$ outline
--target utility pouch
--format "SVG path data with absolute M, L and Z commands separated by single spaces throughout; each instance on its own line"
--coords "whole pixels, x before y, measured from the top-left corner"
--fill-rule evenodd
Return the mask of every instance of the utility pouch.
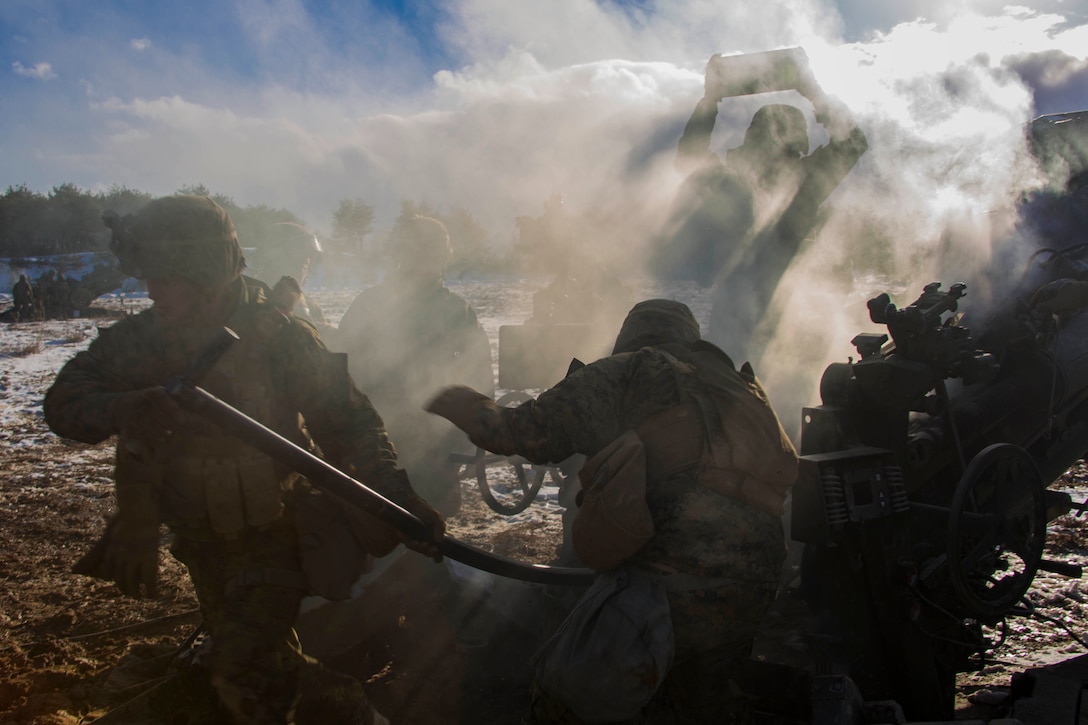
M 298 491 L 294 499 L 295 526 L 298 532 L 301 566 L 313 592 L 332 601 L 350 599 L 352 587 L 359 577 L 371 569 L 373 558 L 386 555 L 400 542 L 397 532 L 385 523 L 330 494 L 312 489 Z
M 217 533 L 228 537 L 239 534 L 245 526 L 246 521 L 243 495 L 238 476 L 237 460 L 232 459 L 206 459 L 203 465 L 203 473 L 204 491 L 208 518 L 212 529 Z
M 665 582 L 659 577 L 625 567 L 618 570 L 601 574 L 553 635 L 534 656 L 536 682 L 541 689 L 560 700 L 585 722 L 624 722 L 635 718 L 652 697 L 666 677 L 674 659 L 675 642 Z
M 616 568 L 632 556 L 651 539 L 655 531 L 650 511 L 646 501 L 646 453 L 641 439 L 634 430 L 629 430 L 588 460 L 579 472 L 582 489 L 580 506 L 572 524 L 572 542 L 576 553 L 587 566 L 597 571 L 606 571 Z
M 260 455 L 252 458 L 243 459 L 238 462 L 238 476 L 242 491 L 245 510 L 246 524 L 255 527 L 267 526 L 281 517 L 284 509 L 280 487 L 273 462 L 270 458 Z
M 207 519 L 209 507 L 205 497 L 205 489 L 203 479 L 203 461 L 195 457 L 185 457 L 172 460 L 169 465 L 162 464 L 162 485 L 160 489 L 160 506 L 166 523 L 182 522 L 189 525 L 199 525 Z

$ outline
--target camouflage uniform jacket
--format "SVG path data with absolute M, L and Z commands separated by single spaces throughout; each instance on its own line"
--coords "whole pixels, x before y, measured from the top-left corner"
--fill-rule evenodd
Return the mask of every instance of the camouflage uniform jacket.
M 674 361 L 690 359 L 690 349 L 677 343 L 614 355 L 585 366 L 539 396 L 518 407 L 501 411 L 507 431 L 495 431 L 495 439 L 513 439 L 515 450 L 488 450 L 509 455 L 517 453 L 536 463 L 560 461 L 577 452 L 591 457 L 628 429 L 637 428 L 647 417 L 683 401 Z M 681 472 L 664 480 L 647 480 L 647 499 L 656 531 L 652 540 L 629 562 L 663 572 L 726 579 L 731 585 L 747 583 L 775 587 L 786 548 L 780 519 L 721 494 L 699 483 L 691 472 Z
M 241 299 L 227 323 L 243 337 L 200 383 L 202 387 L 300 445 L 312 448 L 315 441 L 326 460 L 402 504 L 414 495 L 378 413 L 349 377 L 344 356 L 329 352 L 312 326 L 293 318 L 263 336 L 258 332 L 261 315 L 272 312 L 258 289 L 241 286 Z M 101 330 L 98 338 L 63 367 L 43 401 L 46 420 L 56 434 L 88 443 L 99 443 L 115 433 L 106 413 L 112 396 L 166 383 L 174 376 L 182 373 L 221 328 L 218 324 L 181 329 L 159 325 L 152 308 Z M 177 485 L 201 487 L 199 480 L 214 477 L 216 461 L 242 461 L 223 475 L 241 479 L 245 489 L 247 470 L 260 469 L 262 476 L 270 472 L 281 501 L 298 476 L 232 438 L 214 430 L 212 425 L 194 417 L 190 424 L 141 458 L 169 479 L 188 478 Z M 200 530 L 210 510 L 214 517 L 217 502 L 210 499 L 212 487 L 205 482 L 202 490 L 167 490 L 159 499 L 165 523 Z M 130 451 L 118 441 L 119 471 Z

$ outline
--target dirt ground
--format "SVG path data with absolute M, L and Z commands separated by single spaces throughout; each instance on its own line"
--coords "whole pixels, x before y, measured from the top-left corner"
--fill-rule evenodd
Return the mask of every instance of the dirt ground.
M 0 477 L 0 687 L 0 723 L 65 724 L 91 722 L 156 684 L 154 662 L 164 663 L 200 623 L 197 604 L 183 568 L 164 551 L 161 557 L 159 596 L 151 601 L 122 597 L 114 585 L 69 573 L 70 566 L 93 543 L 113 505 L 109 448 L 59 442 L 27 448 L 8 458 Z M 318 640 L 316 649 L 334 652 L 322 661 L 363 680 L 378 709 L 405 722 L 434 722 L 431 712 L 445 713 L 441 721 L 458 722 L 461 704 L 452 677 L 464 668 L 464 658 L 472 654 L 436 614 L 447 605 L 435 599 L 443 590 L 441 567 L 409 552 L 390 564 L 398 580 L 431 583 L 422 590 L 414 584 L 373 590 L 337 613 L 321 611 L 323 623 L 336 627 L 336 617 L 344 617 L 341 632 L 351 632 L 348 647 L 340 636 L 333 646 Z M 497 554 L 545 562 L 555 555 L 555 538 L 529 522 L 484 541 L 482 520 L 488 517 L 481 503 L 468 502 L 465 514 L 449 523 Z M 429 650 L 426 679 L 398 665 L 418 660 L 421 649 Z M 451 683 L 443 684 L 434 672 L 450 672 Z
M 68 573 L 72 563 L 91 543 L 112 506 L 109 450 L 59 442 L 27 449 L 8 459 L 0 480 L 0 610 L 0 723 L 66 724 L 92 722 L 154 684 L 148 668 L 157 658 L 168 657 L 201 621 L 184 570 L 167 555 L 163 554 L 159 598 L 145 602 L 120 596 L 114 586 Z M 379 709 L 406 722 L 473 722 L 459 717 L 463 707 L 470 707 L 453 678 L 434 678 L 433 672 L 462 672 L 471 657 L 480 655 L 433 615 L 444 603 L 419 599 L 410 589 L 369 592 L 339 615 L 322 615 L 326 624 L 344 616 L 344 631 L 354 631 L 355 641 L 323 661 L 362 680 Z M 962 719 L 1001 715 L 1001 708 L 985 706 L 1006 691 L 1011 673 L 1032 659 L 1032 647 L 1039 651 L 1038 663 L 1055 656 L 1052 636 L 1042 636 L 1028 624 L 1007 645 L 1016 657 L 1003 663 L 1000 652 L 983 672 L 961 674 L 959 712 Z M 493 536 L 486 533 L 495 516 L 479 503 L 477 492 L 465 484 L 465 513 L 450 522 L 462 537 L 510 557 L 546 562 L 554 555 L 557 535 L 530 521 Z M 473 708 L 490 707 L 509 712 L 523 697 L 518 676 L 511 672 L 511 688 L 476 694 Z M 433 564 L 409 553 L 392 564 L 406 572 L 406 580 L 425 580 Z M 1064 530 L 1055 543 L 1070 551 L 1084 553 L 1085 542 L 1080 536 Z M 417 661 L 422 647 L 434 653 L 424 677 L 399 666 Z M 1068 622 L 1083 635 L 1085 621 L 1077 609 Z M 1070 640 L 1066 657 L 1085 651 Z M 510 652 L 511 666 L 517 667 L 519 652 Z M 114 715 L 109 722 L 139 722 Z M 981 691 L 981 705 L 970 702 Z
M 152 600 L 125 599 L 113 585 L 69 573 L 73 562 L 94 542 L 112 508 L 111 448 L 65 442 L 49 435 L 39 417 L 27 416 L 26 429 L 5 429 L 0 485 L 0 725 L 30 723 L 65 725 L 98 721 L 115 709 L 103 722 L 139 722 L 117 708 L 146 692 L 200 622 L 196 601 L 182 567 L 162 549 L 159 596 Z M 493 590 L 478 599 L 491 607 L 479 615 L 488 625 L 486 632 L 454 631 L 448 619 L 433 614 L 450 608 L 449 570 L 410 553 L 390 561 L 389 568 L 402 573 L 405 586 L 376 588 L 350 605 L 322 610 L 324 623 L 342 620 L 351 637 L 324 637 L 300 624 L 300 631 L 327 664 L 360 678 L 379 709 L 400 722 L 502 722 L 523 704 L 526 652 L 518 646 L 519 626 L 542 616 L 517 604 L 515 591 Z M 1085 653 L 1086 607 L 1082 582 L 1041 573 L 1030 596 L 1045 619 L 1027 616 L 1010 622 L 1004 645 L 979 672 L 961 674 L 958 719 L 986 719 L 1008 714 L 1000 705 L 1013 672 L 1077 658 Z M 464 481 L 464 510 L 449 521 L 451 532 L 459 538 L 507 556 L 542 563 L 553 560 L 561 531 L 557 516 L 504 523 L 483 505 L 471 479 Z M 1078 564 L 1088 563 L 1083 517 L 1066 515 L 1051 528 L 1049 557 Z M 473 683 L 464 678 L 483 657 L 507 668 L 507 687 L 502 679 Z M 1062 483 L 1082 501 L 1088 491 L 1088 471 L 1082 461 L 1064 476 Z M 772 622 L 784 642 L 789 640 L 792 623 L 781 619 Z M 0 370 L 0 390 L 7 384 Z

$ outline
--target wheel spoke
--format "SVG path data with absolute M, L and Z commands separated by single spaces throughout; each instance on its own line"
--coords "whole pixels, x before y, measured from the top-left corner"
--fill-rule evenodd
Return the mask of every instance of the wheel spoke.
M 1002 616 L 1023 596 L 1034 577 L 1045 540 L 1045 521 L 1040 528 L 1039 519 L 1043 511 L 1043 485 L 1033 461 L 1024 450 L 1010 444 L 995 444 L 982 451 L 972 460 L 959 483 L 952 501 L 947 534 L 951 584 L 968 616 L 990 619 Z

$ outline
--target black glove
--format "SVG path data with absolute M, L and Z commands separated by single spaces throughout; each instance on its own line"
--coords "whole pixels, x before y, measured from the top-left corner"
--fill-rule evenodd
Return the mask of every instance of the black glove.
M 191 416 L 184 412 L 164 388 L 156 386 L 119 394 L 110 407 L 110 414 L 113 428 L 122 438 L 142 440 L 151 444 L 163 441 L 178 433 L 190 423 Z
M 157 522 L 137 516 L 119 513 L 111 518 L 103 535 L 90 551 L 75 563 L 72 569 L 73 573 L 99 578 L 115 582 L 123 593 L 134 598 L 152 598 L 157 596 L 159 527 Z
M 504 409 L 499 406 L 490 398 L 469 387 L 458 385 L 444 388 L 424 406 L 425 410 L 445 418 L 466 433 L 474 444 L 494 453 L 512 455 L 518 452 L 512 432 L 506 423 L 503 413 Z
M 470 433 L 475 430 L 482 414 L 495 406 L 490 398 L 467 386 L 456 385 L 447 387 L 439 391 L 423 408 L 427 411 L 445 418 L 462 430 Z
M 415 496 L 402 506 L 405 510 L 413 514 L 429 527 L 431 532 L 432 540 L 421 540 L 413 538 L 404 533 L 400 534 L 401 540 L 408 548 L 423 554 L 438 562 L 443 559 L 438 543 L 443 540 L 445 533 L 445 524 L 441 515 L 421 497 Z

